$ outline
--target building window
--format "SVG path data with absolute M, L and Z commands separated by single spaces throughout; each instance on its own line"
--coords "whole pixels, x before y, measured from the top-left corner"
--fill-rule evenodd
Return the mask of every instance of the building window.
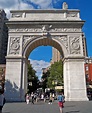
M 89 85 L 89 82 L 86 82 L 86 85 Z
M 88 71 L 88 66 L 86 66 L 86 71 Z
M 89 75 L 87 73 L 86 78 L 89 78 Z

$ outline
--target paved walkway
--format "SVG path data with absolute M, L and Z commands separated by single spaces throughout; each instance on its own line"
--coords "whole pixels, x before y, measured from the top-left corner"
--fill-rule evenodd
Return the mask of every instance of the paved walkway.
M 3 113 L 59 113 L 59 110 L 58 105 L 56 100 L 52 105 L 47 104 L 49 103 L 40 102 L 33 104 L 35 105 L 31 104 L 31 103 L 27 105 L 25 102 L 11 103 L 6 103 L 3 109 Z M 65 102 L 64 108 L 63 109 L 63 113 L 92 113 L 92 101 L 85 102 L 85 101 L 83 102 Z

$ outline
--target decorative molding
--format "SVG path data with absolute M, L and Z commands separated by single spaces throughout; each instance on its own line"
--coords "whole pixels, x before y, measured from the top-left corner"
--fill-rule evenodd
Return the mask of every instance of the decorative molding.
M 10 17 L 15 18 L 22 18 L 23 13 L 12 13 L 12 16 Z
M 17 29 L 19 28 L 15 29 L 9 29 L 9 32 L 44 32 L 42 33 L 46 32 L 44 33 L 48 32 L 48 29 L 47 31 L 44 25 L 42 28 L 25 28 L 21 29 L 23 28 Z M 60 32 L 81 32 L 81 28 L 56 28 L 52 29 L 54 28 L 51 29 L 49 28 L 49 32 L 57 32 L 55 33 Z
M 56 29 L 51 29 L 50 32 L 81 32 L 81 29 L 77 28 L 54 28 Z
M 20 37 L 10 37 L 10 44 L 9 49 L 10 47 L 9 51 L 9 54 L 19 54 L 20 50 Z
M 80 41 L 79 37 L 70 37 L 70 54 L 80 54 Z
M 9 29 L 9 32 L 42 32 L 42 29 L 40 28 L 30 28 L 32 29 L 28 28 L 22 28 L 24 29 L 20 28 L 16 28 L 18 29 Z
M 67 17 L 78 17 L 78 13 L 72 12 L 68 12 L 67 15 Z

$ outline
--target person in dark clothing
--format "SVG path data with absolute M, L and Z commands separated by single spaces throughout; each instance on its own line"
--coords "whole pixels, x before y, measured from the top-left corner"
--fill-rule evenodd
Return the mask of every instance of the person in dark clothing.
M 32 91 L 31 96 L 32 104 L 34 104 L 34 93 Z
M 2 113 L 2 109 L 5 103 L 5 98 L 3 93 L 0 88 L 0 113 Z

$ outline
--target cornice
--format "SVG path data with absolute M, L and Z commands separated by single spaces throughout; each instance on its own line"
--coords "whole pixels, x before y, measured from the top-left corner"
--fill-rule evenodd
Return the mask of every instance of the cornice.
M 32 9 L 30 10 L 11 10 L 10 13 L 16 13 L 14 12 L 23 13 L 23 12 L 30 13 L 58 13 L 69 12 L 67 11 L 72 12 L 80 12 L 80 10 L 76 9 Z
M 51 25 L 55 24 L 67 26 L 67 25 L 71 26 L 74 25 L 78 25 L 76 26 L 81 25 L 81 27 L 84 25 L 85 21 L 84 20 L 80 21 L 82 20 L 72 20 L 74 21 L 66 20 L 62 21 L 64 20 L 60 21 L 57 21 L 59 20 L 55 21 L 51 20 L 52 21 L 48 20 L 50 21 L 39 21 L 41 20 L 37 21 L 19 21 L 15 20 L 17 21 L 8 21 L 5 23 L 9 26 L 10 25 L 35 25 L 35 24 L 39 25 L 48 24 L 53 24 Z

